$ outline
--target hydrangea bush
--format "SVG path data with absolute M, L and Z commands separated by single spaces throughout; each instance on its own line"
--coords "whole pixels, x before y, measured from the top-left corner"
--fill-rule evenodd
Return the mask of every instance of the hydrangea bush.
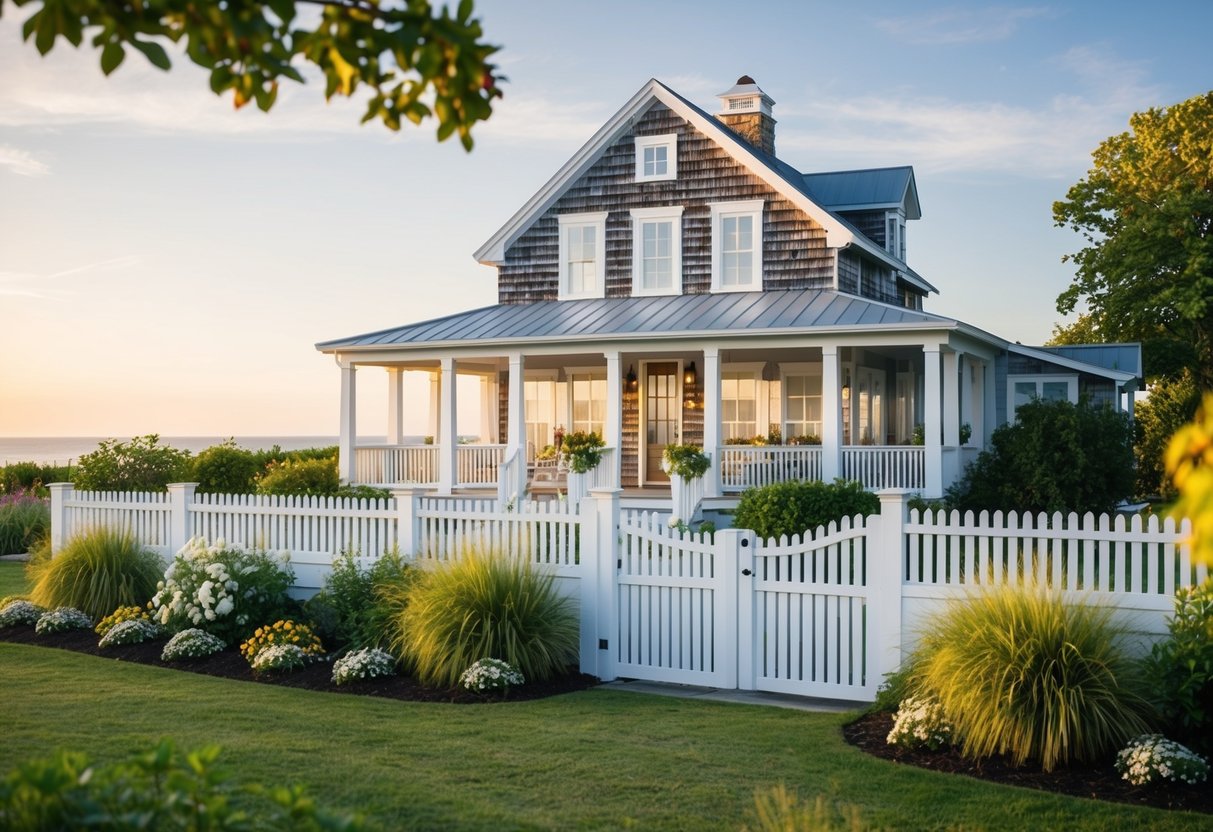
M 261 672 L 288 672 L 302 668 L 308 663 L 309 657 L 297 644 L 273 644 L 256 653 L 250 663 L 254 671 Z
M 1124 779 L 1137 786 L 1167 781 L 1192 785 L 1203 782 L 1208 778 L 1209 766 L 1204 758 L 1182 745 L 1157 734 L 1141 735 L 1119 752 L 1115 764 Z
M 954 733 L 953 727 L 944 715 L 942 707 L 938 701 L 930 697 L 909 696 L 901 702 L 892 729 L 887 738 L 887 743 L 911 749 L 925 748 L 934 751 L 951 744 Z
M 0 609 L 0 629 L 22 625 L 28 626 L 35 625 L 45 609 L 29 601 L 22 599 L 8 601 Z
M 120 645 L 139 644 L 159 637 L 162 632 L 161 628 L 147 619 L 130 619 L 121 622 L 109 628 L 100 639 L 98 647 L 105 648 Z
M 324 653 L 323 645 L 310 626 L 289 620 L 279 620 L 271 625 L 257 628 L 251 637 L 240 645 L 240 652 L 250 663 L 259 652 L 274 644 L 292 644 L 298 646 L 307 656 L 318 656 Z
M 486 693 L 506 690 L 511 686 L 517 686 L 526 683 L 522 673 L 506 662 L 498 659 L 486 658 L 477 661 L 460 676 L 460 685 L 468 690 L 479 693 Z
M 124 622 L 138 620 L 150 621 L 150 617 L 144 608 L 132 605 L 119 607 L 111 614 L 101 619 L 94 629 L 98 635 L 104 636 L 117 625 Z
M 280 618 L 288 603 L 287 590 L 294 580 L 287 552 L 272 554 L 227 544 L 221 538 L 209 546 L 203 538 L 194 538 L 185 545 L 169 567 L 152 600 L 153 619 L 171 630 L 181 630 L 193 627 L 204 629 L 228 643 L 236 643 L 252 631 L 256 622 Z
M 68 607 L 60 607 L 43 613 L 37 620 L 35 628 L 37 634 L 47 634 L 75 630 L 85 630 L 93 628 L 93 621 L 87 615 L 79 610 Z
M 180 661 L 203 658 L 223 650 L 226 646 L 222 639 L 195 627 L 177 632 L 166 644 L 161 654 L 161 660 L 167 662 Z
M 348 654 L 340 659 L 334 664 L 332 680 L 338 686 L 357 680 L 363 680 L 394 675 L 396 671 L 396 659 L 392 654 L 377 648 L 365 648 Z

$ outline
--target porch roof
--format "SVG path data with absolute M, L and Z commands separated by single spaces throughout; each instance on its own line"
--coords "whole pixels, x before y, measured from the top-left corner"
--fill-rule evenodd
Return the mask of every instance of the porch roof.
M 877 302 L 830 290 L 801 290 L 550 301 L 527 304 L 500 304 L 376 332 L 317 343 L 316 348 L 323 352 L 363 348 L 452 346 L 473 344 L 600 339 L 677 338 L 699 335 L 787 334 L 836 331 L 957 328 L 955 319 Z

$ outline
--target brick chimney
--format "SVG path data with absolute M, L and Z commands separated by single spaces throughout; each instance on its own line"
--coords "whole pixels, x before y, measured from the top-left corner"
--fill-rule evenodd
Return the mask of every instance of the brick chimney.
M 744 74 L 732 88 L 718 96 L 721 102 L 720 110 L 715 117 L 756 148 L 771 156 L 775 156 L 774 137 L 774 127 L 776 122 L 772 115 L 772 107 L 775 102 L 762 90 L 750 76 Z

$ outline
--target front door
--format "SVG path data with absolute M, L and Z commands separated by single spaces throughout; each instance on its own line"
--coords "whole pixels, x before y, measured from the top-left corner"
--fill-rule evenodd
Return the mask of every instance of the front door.
M 679 441 L 680 429 L 681 401 L 679 387 L 678 362 L 654 362 L 646 365 L 645 376 L 645 483 L 667 483 L 670 479 L 661 467 L 664 447 Z

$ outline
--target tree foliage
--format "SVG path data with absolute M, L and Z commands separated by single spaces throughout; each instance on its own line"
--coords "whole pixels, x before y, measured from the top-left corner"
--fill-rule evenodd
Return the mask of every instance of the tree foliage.
M 966 470 L 962 479 L 947 492 L 950 503 L 963 510 L 988 510 L 1106 512 L 1134 492 L 1132 446 L 1133 429 L 1127 415 L 1084 402 L 1048 401 L 1036 399 L 1017 408 L 1017 422 L 1002 425 L 992 433 L 991 444 Z
M 1176 432 L 1167 449 L 1165 457 L 1166 470 L 1179 491 L 1180 497 L 1174 508 L 1176 515 L 1190 518 L 1192 522 L 1191 546 L 1194 559 L 1213 567 L 1213 393 L 1207 393 L 1193 421 Z
M 1177 492 L 1164 471 L 1164 455 L 1172 435 L 1192 419 L 1200 402 L 1200 394 L 1190 373 L 1185 372 L 1175 379 L 1163 379 L 1152 385 L 1149 397 L 1136 405 L 1134 423 L 1136 436 L 1134 449 L 1137 475 L 1137 494 L 1144 497 L 1158 495 L 1165 499 L 1174 499 Z
M 190 472 L 190 452 L 161 444 L 157 433 L 132 438 L 128 443 L 112 439 L 102 441 L 96 450 L 81 457 L 72 478 L 77 489 L 95 491 L 164 491 L 169 483 L 184 481 Z
M 433 117 L 440 142 L 457 133 L 465 148 L 472 148 L 471 128 L 491 114 L 491 101 L 501 96 L 496 68 L 489 60 L 498 48 L 484 42 L 480 22 L 472 17 L 473 1 L 461 0 L 453 15 L 445 5 L 436 10 L 428 0 L 304 0 L 320 14 L 300 14 L 296 0 L 229 0 L 223 3 L 201 3 L 196 0 L 144 0 L 138 3 L 116 3 L 105 0 L 12 0 L 15 7 L 40 7 L 24 22 L 23 35 L 45 56 L 61 38 L 78 48 L 87 36 L 100 53 L 100 67 L 107 76 L 123 62 L 128 48 L 140 52 L 154 66 L 167 70 L 172 64 L 164 43 L 182 44 L 188 59 L 210 72 L 210 88 L 218 95 L 230 90 L 237 109 L 252 101 L 265 112 L 275 104 L 280 79 L 305 83 L 300 64 L 312 64 L 324 74 L 326 98 L 353 95 L 362 86 L 371 92 L 362 122 L 377 120 L 397 131 L 405 120 L 417 124 Z
M 1213 389 L 1213 95 L 1212 91 L 1168 107 L 1155 108 L 1131 116 L 1129 131 L 1106 139 L 1093 153 L 1093 168 L 1053 206 L 1055 223 L 1079 232 L 1087 245 L 1066 258 L 1078 267 L 1071 285 L 1058 297 L 1057 311 L 1068 315 L 1082 301 L 1090 312 L 1090 325 L 1108 340 L 1142 340 L 1151 377 L 1190 366 L 1201 389 Z

